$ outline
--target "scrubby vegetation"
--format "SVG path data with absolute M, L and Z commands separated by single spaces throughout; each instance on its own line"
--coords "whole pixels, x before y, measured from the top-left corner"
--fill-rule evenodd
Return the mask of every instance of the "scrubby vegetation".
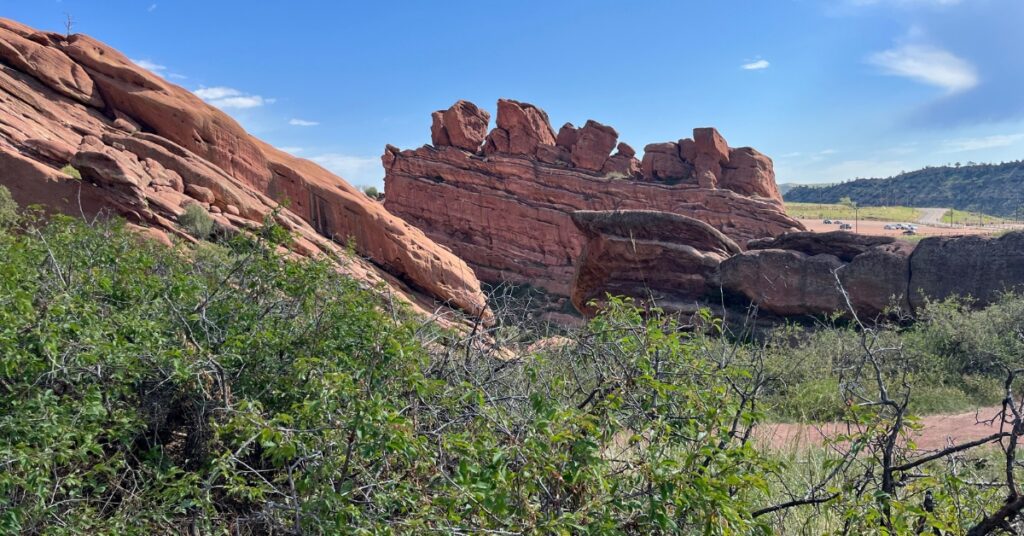
M 798 185 L 788 190 L 783 197 L 788 202 L 837 203 L 844 197 L 849 197 L 863 206 L 951 207 L 961 210 L 987 214 L 1017 220 L 1024 218 L 1024 197 L 1020 193 L 1020 186 L 1024 180 L 1024 160 L 997 164 L 977 164 L 973 163 L 928 167 L 887 178 L 859 179 L 826 186 L 814 185 Z
M 76 168 L 70 164 L 66 164 L 68 165 L 63 166 L 60 171 L 73 178 L 81 180 L 82 178 L 80 171 Z
M 204 207 L 196 203 L 193 203 L 188 205 L 178 219 L 181 226 L 184 230 L 194 237 L 203 240 L 208 239 L 214 231 L 214 222 L 212 217 Z
M 270 224 L 258 235 L 171 249 L 142 241 L 115 221 L 91 223 L 59 217 L 44 222 L 30 212 L 0 228 L 0 532 L 27 534 L 708 534 L 823 533 L 954 534 L 1011 520 L 1000 508 L 1024 506 L 1013 482 L 998 479 L 1019 474 L 1010 453 L 1022 428 L 1019 400 L 1003 408 L 1008 425 L 995 438 L 1005 442 L 970 459 L 962 449 L 925 459 L 905 446 L 922 372 L 964 380 L 954 386 L 968 397 L 1001 377 L 998 397 L 1011 396 L 1017 383 L 1002 367 L 1020 363 L 1019 302 L 1013 300 L 977 314 L 947 303 L 931 309 L 923 327 L 900 331 L 849 328 L 759 336 L 735 332 L 705 314 L 696 328 L 618 300 L 589 324 L 522 351 L 523 332 L 505 327 L 446 330 L 391 306 L 323 261 L 291 261 L 275 252 L 287 236 Z M 842 418 L 850 431 L 814 453 L 779 452 L 757 442 L 757 424 L 772 416 L 797 416 L 790 408 L 827 408 L 817 416 Z M 793 389 L 811 384 L 822 396 L 800 400 Z

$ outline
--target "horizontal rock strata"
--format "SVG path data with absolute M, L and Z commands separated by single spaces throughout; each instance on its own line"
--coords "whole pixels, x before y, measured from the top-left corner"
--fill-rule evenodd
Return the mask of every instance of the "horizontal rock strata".
M 555 134 L 545 113 L 535 106 L 511 100 L 498 101 L 496 125 L 481 141 L 478 126 L 486 116 L 477 107 L 460 100 L 452 109 L 434 112 L 431 144 L 411 151 L 388 146 L 382 158 L 385 169 L 386 207 L 465 260 L 481 280 L 492 282 L 508 281 L 529 284 L 560 296 L 569 296 L 576 261 L 587 241 L 570 216 L 577 210 L 658 210 L 701 220 L 738 243 L 802 229 L 801 223 L 785 215 L 775 184 L 770 159 L 750 148 L 730 149 L 715 129 L 695 129 L 693 139 L 648 145 L 641 161 L 630 146 L 619 142 L 616 130 L 591 120 L 579 128 L 567 123 Z M 472 132 L 454 144 L 451 132 Z

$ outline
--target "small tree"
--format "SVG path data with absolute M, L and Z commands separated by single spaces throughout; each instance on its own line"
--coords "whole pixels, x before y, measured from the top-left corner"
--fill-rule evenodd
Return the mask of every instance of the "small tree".
M 66 33 L 66 38 L 70 38 L 73 33 L 74 20 L 70 13 L 65 13 L 66 17 L 65 23 Z
M 362 186 L 360 188 L 364 194 L 373 199 L 378 200 L 382 200 L 384 197 L 383 193 L 378 190 L 375 186 Z

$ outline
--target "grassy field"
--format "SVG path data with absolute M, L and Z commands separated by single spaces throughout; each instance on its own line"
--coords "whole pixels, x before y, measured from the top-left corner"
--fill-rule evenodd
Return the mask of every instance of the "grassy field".
M 791 216 L 803 219 L 831 219 L 854 220 L 856 215 L 854 209 L 840 204 L 827 204 L 788 202 L 785 205 L 787 213 Z M 896 206 L 892 207 L 864 207 L 859 209 L 859 219 L 864 220 L 892 221 L 905 222 L 916 222 L 921 216 L 921 212 L 917 209 L 909 207 Z
M 957 224 L 964 223 L 975 225 L 980 223 L 985 225 L 996 224 L 1011 223 L 1013 220 L 992 216 L 975 212 L 970 212 L 952 209 L 943 214 L 942 223 L 953 223 Z

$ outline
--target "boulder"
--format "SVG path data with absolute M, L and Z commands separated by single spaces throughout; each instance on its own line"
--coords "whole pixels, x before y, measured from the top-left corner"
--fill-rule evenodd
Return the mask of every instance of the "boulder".
M 571 296 L 573 305 L 584 314 L 593 314 L 608 294 L 630 296 L 642 305 L 660 307 L 673 311 L 694 312 L 705 304 L 719 265 L 725 259 L 740 252 L 739 245 L 705 222 L 673 213 L 642 210 L 621 211 L 577 211 L 572 214 L 573 223 L 584 235 L 586 242 L 576 264 Z
M 646 144 L 640 170 L 645 180 L 652 181 L 689 181 L 693 176 L 693 166 L 683 161 L 679 154 L 679 145 L 673 142 Z
M 508 138 L 508 148 L 504 151 L 497 151 L 518 155 L 534 155 L 539 144 L 555 145 L 555 136 L 546 113 L 532 104 L 503 99 L 499 99 L 496 123 L 498 129 L 504 130 Z
M 746 251 L 722 262 L 720 268 L 720 283 L 726 293 L 740 296 L 743 300 L 754 303 L 762 310 L 782 316 L 825 315 L 844 310 L 844 301 L 838 289 L 834 272 L 843 266 L 843 262 L 835 256 L 824 254 L 810 256 L 798 251 L 775 249 Z
M 556 138 L 556 145 L 564 148 L 570 151 L 575 143 L 576 143 L 578 135 L 578 129 L 571 123 L 566 122 L 560 129 Z
M 479 150 L 486 137 L 490 114 L 484 110 L 479 109 L 475 104 L 464 100 L 460 100 L 447 110 L 443 112 L 443 127 L 447 135 L 450 145 L 475 153 Z
M 571 149 L 571 160 L 574 167 L 592 171 L 600 171 L 617 143 L 618 133 L 611 127 L 604 125 L 589 119 L 584 126 L 578 132 L 576 140 Z
M 431 117 L 432 121 L 431 128 L 431 143 L 436 147 L 450 146 L 451 142 L 444 122 L 444 110 L 440 110 L 432 113 Z
M 923 307 L 928 300 L 941 300 L 954 296 L 969 297 L 975 300 L 975 305 L 982 306 L 994 303 L 1002 293 L 1009 291 L 1024 291 L 1024 232 L 1014 230 L 997 238 L 974 236 L 950 237 L 929 237 L 921 240 L 911 257 L 909 287 L 911 305 L 916 309 Z
M 786 233 L 778 236 L 752 240 L 747 243 L 747 250 L 782 249 L 797 251 L 811 256 L 823 254 L 835 256 L 844 262 L 850 262 L 857 256 L 878 246 L 896 243 L 895 237 L 865 235 L 842 231 L 835 231 L 820 233 L 803 231 Z
M 907 288 L 913 245 L 890 237 L 877 237 L 837 231 L 826 233 L 794 232 L 771 238 L 750 241 L 746 251 L 723 262 L 720 268 L 720 283 L 724 292 L 738 301 L 740 306 L 753 302 L 765 311 L 781 316 L 826 316 L 837 312 L 852 318 L 851 309 L 861 321 L 872 321 L 893 307 L 906 312 L 910 311 Z
M 764 197 L 780 203 L 783 201 L 776 184 L 773 164 L 770 158 L 749 147 L 730 149 L 728 164 L 723 168 L 719 186 L 746 195 Z

